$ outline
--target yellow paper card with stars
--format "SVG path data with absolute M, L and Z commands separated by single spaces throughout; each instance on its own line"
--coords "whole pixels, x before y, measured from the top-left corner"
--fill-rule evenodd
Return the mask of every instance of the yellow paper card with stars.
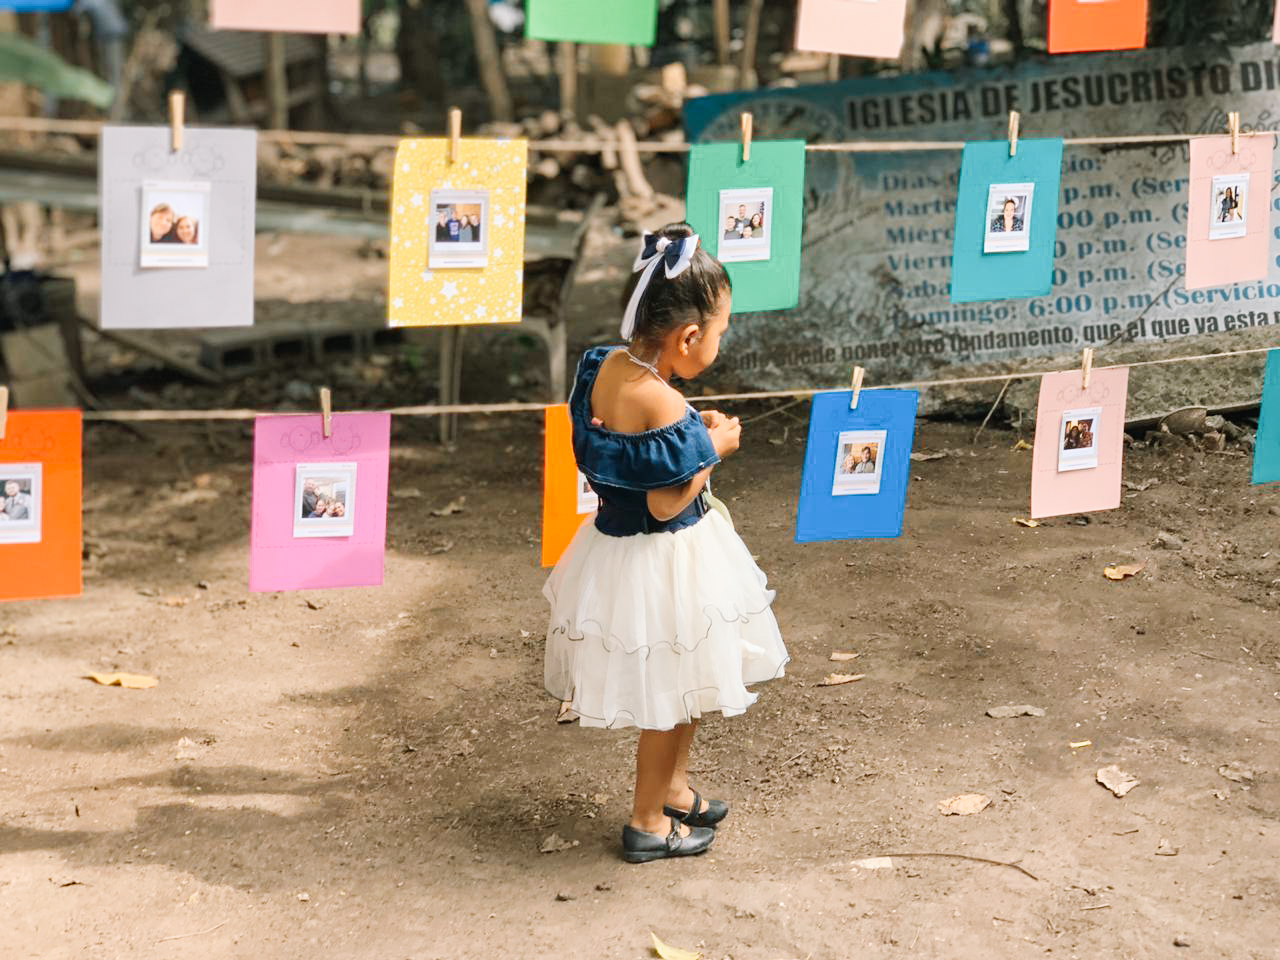
M 460 139 L 456 160 L 449 159 L 450 140 L 444 138 L 402 139 L 396 153 L 392 201 L 388 318 L 391 327 L 441 326 L 519 322 L 521 318 L 526 198 L 527 140 Z

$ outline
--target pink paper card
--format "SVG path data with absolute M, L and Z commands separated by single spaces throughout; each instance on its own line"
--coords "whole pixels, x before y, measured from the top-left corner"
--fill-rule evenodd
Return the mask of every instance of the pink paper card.
M 283 32 L 329 33 L 354 35 L 360 32 L 360 0 L 210 0 L 210 24 L 214 29 Z
M 258 417 L 255 422 L 250 572 L 250 589 L 256 592 L 382 585 L 385 547 L 390 437 L 390 414 L 333 414 L 331 436 L 325 439 L 319 414 L 298 416 L 276 415 Z
M 1273 42 L 1280 44 L 1280 4 L 1277 4 L 1274 16 L 1273 31 Z
M 1112 509 L 1120 506 L 1125 412 L 1127 400 L 1128 367 L 1092 371 L 1089 387 L 1085 390 L 1081 370 L 1045 374 L 1041 381 L 1032 467 L 1031 516 L 1039 518 Z
M 800 50 L 889 59 L 899 59 L 904 41 L 904 25 L 906 13 L 906 0 L 800 0 L 797 24 L 796 48 Z
M 1268 137 L 1238 137 L 1238 153 L 1231 153 L 1231 137 L 1208 137 L 1191 139 L 1185 288 L 1192 289 L 1225 285 L 1266 278 L 1268 274 L 1273 148 L 1273 139 Z

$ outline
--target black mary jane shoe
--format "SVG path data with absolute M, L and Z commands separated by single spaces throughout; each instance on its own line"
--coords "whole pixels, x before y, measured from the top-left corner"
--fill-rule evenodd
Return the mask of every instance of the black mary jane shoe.
M 713 828 L 726 817 L 729 811 L 728 805 L 722 801 L 711 799 L 707 799 L 707 810 L 701 811 L 702 797 L 695 789 L 693 805 L 689 811 L 682 811 L 668 805 L 664 806 L 663 813 L 692 827 L 706 827 Z
M 631 863 L 641 863 L 671 857 L 691 856 L 705 853 L 715 840 L 715 831 L 709 828 L 691 827 L 688 836 L 680 836 L 680 822 L 673 818 L 671 822 L 671 832 L 665 836 L 641 831 L 629 825 L 624 826 L 622 842 L 624 860 Z

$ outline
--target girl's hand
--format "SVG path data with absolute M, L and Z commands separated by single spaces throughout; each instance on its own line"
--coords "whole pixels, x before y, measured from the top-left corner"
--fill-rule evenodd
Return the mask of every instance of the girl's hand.
M 727 419 L 724 414 L 716 410 L 707 410 L 700 413 L 702 421 L 709 430 L 714 428 L 717 424 Z
M 739 450 L 741 428 L 739 418 L 735 417 L 729 418 L 720 413 L 720 420 L 708 427 L 716 452 L 722 459 Z

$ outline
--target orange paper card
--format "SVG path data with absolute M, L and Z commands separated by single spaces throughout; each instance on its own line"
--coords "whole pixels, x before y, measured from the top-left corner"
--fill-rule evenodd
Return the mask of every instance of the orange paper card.
M 1145 48 L 1148 7 L 1148 0 L 1049 0 L 1048 48 L 1050 53 L 1062 53 L 1136 49 Z
M 9 412 L 4 437 L 0 442 L 0 550 L 0 600 L 20 600 L 79 595 L 82 591 L 81 570 L 81 412 L 75 410 L 48 412 Z
M 596 510 L 598 500 L 577 468 L 572 446 L 572 427 L 567 403 L 548 406 L 545 411 L 544 496 L 542 540 L 542 566 L 554 566 L 585 519 Z

